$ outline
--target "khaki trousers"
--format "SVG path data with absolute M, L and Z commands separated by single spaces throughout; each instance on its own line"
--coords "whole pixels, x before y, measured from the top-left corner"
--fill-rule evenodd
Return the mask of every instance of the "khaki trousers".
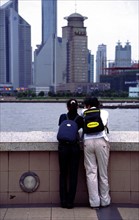
M 110 204 L 109 186 L 108 181 L 108 173 L 107 171 L 108 167 L 109 155 L 110 147 L 109 142 L 108 142 L 103 138 L 94 138 L 96 139 L 91 138 L 93 139 L 88 139 L 84 140 L 84 164 L 86 172 L 87 184 L 89 196 L 89 202 L 91 207 L 104 206 L 106 206 Z

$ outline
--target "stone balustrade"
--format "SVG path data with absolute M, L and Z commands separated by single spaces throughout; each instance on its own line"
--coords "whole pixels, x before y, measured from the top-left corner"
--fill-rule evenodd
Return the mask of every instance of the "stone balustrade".
M 59 176 L 58 153 L 58 145 L 55 132 L 49 132 L 33 131 L 31 132 L 0 132 L 0 205 L 10 205 L 55 204 L 59 204 Z M 110 192 L 113 203 L 139 203 L 139 132 L 127 132 L 123 131 L 117 132 L 112 131 L 109 135 L 109 138 L 111 147 L 109 169 L 108 167 L 110 187 Z M 83 162 L 83 150 L 81 150 L 81 156 L 77 192 L 75 202 L 79 204 L 88 204 L 88 198 L 85 173 Z M 28 174 L 36 174 L 38 179 L 35 179 L 38 183 L 37 187 L 29 191 L 21 185 L 21 180 L 23 181 L 24 174 Z M 28 182 L 31 181 L 35 181 L 29 178 L 25 182 L 29 188 L 33 186 L 34 182 Z

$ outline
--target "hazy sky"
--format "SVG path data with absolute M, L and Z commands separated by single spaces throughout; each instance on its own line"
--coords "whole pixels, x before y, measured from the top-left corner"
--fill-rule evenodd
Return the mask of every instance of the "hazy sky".
M 61 37 L 62 35 L 62 26 L 67 26 L 67 21 L 63 18 L 75 12 L 76 11 L 78 13 L 89 18 L 83 24 L 87 27 L 88 43 L 88 48 L 96 57 L 96 53 L 98 45 L 103 43 L 107 45 L 107 60 L 113 60 L 115 56 L 115 47 L 119 39 L 124 47 L 127 40 L 131 43 L 132 49 L 132 60 L 139 60 L 139 1 L 137 0 L 90 0 L 58 0 L 58 36 Z M 32 46 L 34 50 L 37 44 L 41 44 L 41 0 L 19 0 L 19 14 L 31 25 L 32 29 Z M 8 0 L 0 0 L 1 5 Z

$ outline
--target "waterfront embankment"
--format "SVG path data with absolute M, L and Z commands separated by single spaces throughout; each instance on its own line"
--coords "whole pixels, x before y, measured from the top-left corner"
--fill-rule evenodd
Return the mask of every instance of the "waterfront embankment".
M 34 98 L 30 97 L 26 98 L 20 98 L 8 96 L 4 97 L 1 97 L 0 99 L 0 103 L 64 103 L 70 98 L 68 97 L 63 97 L 65 98 L 59 97 L 40 97 Z M 100 98 L 101 108 L 113 108 L 111 109 L 118 108 L 139 108 L 139 100 L 137 97 L 136 99 L 120 98 Z M 79 103 L 79 107 L 82 108 L 83 106 L 83 99 L 85 98 L 78 98 L 76 97 Z
M 57 132 L 51 132 L 34 131 L 30 132 L 0 132 L 0 159 L 1 163 L 0 172 L 0 199 L 0 205 L 6 206 L 10 205 L 27 206 L 37 205 L 40 206 L 44 204 L 47 205 L 60 205 L 59 194 L 59 175 L 58 152 L 58 143 L 56 137 Z M 139 164 L 139 138 L 138 140 L 139 131 L 128 131 L 130 132 L 122 131 L 114 132 L 109 133 L 110 147 L 110 158 L 108 171 L 110 186 L 110 192 L 112 203 L 119 203 L 124 204 L 125 202 L 129 204 L 139 204 L 139 186 L 138 182 Z M 79 167 L 80 166 L 78 178 L 78 184 L 75 202 L 78 206 L 88 205 L 88 195 L 86 185 L 85 170 L 83 164 L 84 157 L 82 147 Z

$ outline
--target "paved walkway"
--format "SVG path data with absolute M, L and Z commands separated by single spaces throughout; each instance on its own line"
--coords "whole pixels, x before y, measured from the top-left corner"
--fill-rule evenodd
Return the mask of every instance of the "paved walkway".
M 94 210 L 89 207 L 76 207 L 72 209 L 65 209 L 58 207 L 35 207 L 29 208 L 31 207 L 15 208 L 0 208 L 0 220 L 139 220 L 139 205 L 125 205 L 121 204 L 123 205 L 112 205 L 109 207 L 105 208 L 101 208 L 97 210 Z

